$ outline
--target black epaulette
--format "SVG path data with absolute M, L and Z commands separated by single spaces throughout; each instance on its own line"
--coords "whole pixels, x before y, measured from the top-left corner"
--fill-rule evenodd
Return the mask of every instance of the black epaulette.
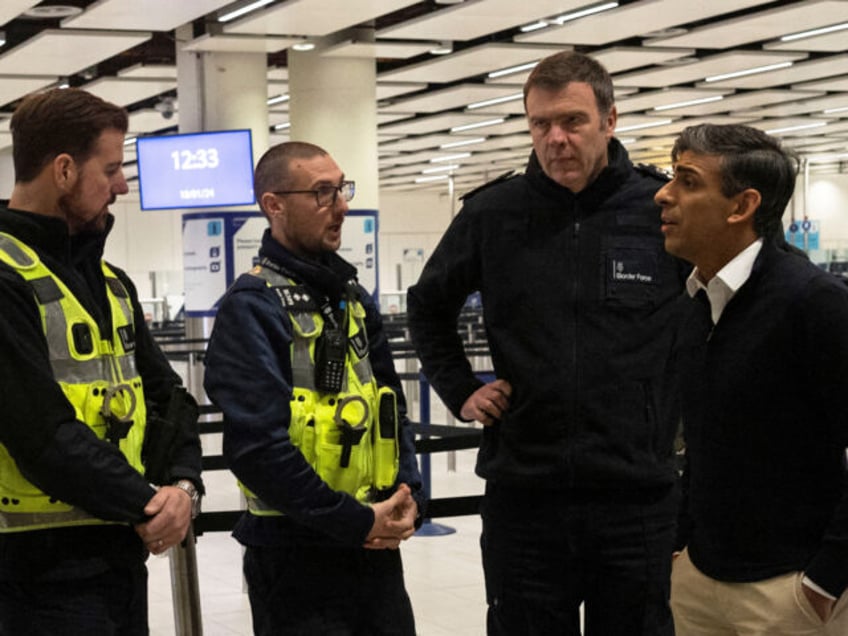
M 459 199 L 463 201 L 468 200 L 480 192 L 494 185 L 504 182 L 517 176 L 520 174 L 514 170 L 509 170 L 492 180 L 464 194 L 460 195 Z
M 671 180 L 672 175 L 656 166 L 652 164 L 639 163 L 634 165 L 634 168 L 639 172 L 666 182 Z

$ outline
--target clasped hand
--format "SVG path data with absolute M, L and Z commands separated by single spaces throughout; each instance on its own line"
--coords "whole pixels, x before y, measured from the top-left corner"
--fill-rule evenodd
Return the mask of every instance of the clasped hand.
M 407 539 L 415 533 L 415 522 L 418 512 L 416 503 L 407 484 L 401 483 L 394 494 L 387 500 L 371 504 L 374 515 L 374 523 L 363 547 L 370 549 L 397 549 L 402 541 Z

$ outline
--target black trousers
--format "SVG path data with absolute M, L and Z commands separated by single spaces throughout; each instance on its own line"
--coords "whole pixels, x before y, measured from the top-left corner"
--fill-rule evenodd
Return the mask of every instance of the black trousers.
M 253 618 L 254 633 L 258 636 L 299 635 L 308 636 L 375 636 L 379 635 L 414 636 L 415 632 L 412 608 L 404 584 L 400 550 L 368 550 L 360 548 L 330 548 L 319 546 L 292 545 L 278 548 L 247 547 L 244 558 L 244 568 Z
M 488 483 L 482 506 L 483 530 L 481 540 L 488 606 L 487 624 L 489 636 L 580 635 L 579 606 L 584 603 L 585 636 L 673 636 L 674 630 L 669 604 L 671 559 L 678 497 L 674 490 L 662 491 L 635 503 L 631 494 L 614 493 L 590 498 L 557 492 L 505 487 Z
M 87 576 L 54 580 L 0 581 L 0 636 L 144 636 L 148 635 L 147 569 L 140 559 L 137 563 L 113 568 L 107 571 Z

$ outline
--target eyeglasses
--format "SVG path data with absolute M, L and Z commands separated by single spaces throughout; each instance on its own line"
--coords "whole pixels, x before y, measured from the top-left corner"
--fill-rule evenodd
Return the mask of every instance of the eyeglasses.
M 335 204 L 339 192 L 347 203 L 353 199 L 355 192 L 355 181 L 342 181 L 340 185 L 322 185 L 310 190 L 300 190 L 274 191 L 273 194 L 282 195 L 300 193 L 311 193 L 315 195 L 316 203 L 319 207 L 327 207 Z

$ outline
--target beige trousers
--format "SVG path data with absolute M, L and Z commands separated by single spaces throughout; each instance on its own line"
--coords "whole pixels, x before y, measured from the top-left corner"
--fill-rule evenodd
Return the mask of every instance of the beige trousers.
M 802 573 L 796 572 L 752 583 L 728 583 L 715 580 L 703 574 L 691 562 L 687 550 L 674 559 L 672 570 L 671 605 L 675 624 L 676 636 L 848 636 L 848 591 L 838 600 L 831 617 L 826 624 L 817 615 L 801 590 Z

